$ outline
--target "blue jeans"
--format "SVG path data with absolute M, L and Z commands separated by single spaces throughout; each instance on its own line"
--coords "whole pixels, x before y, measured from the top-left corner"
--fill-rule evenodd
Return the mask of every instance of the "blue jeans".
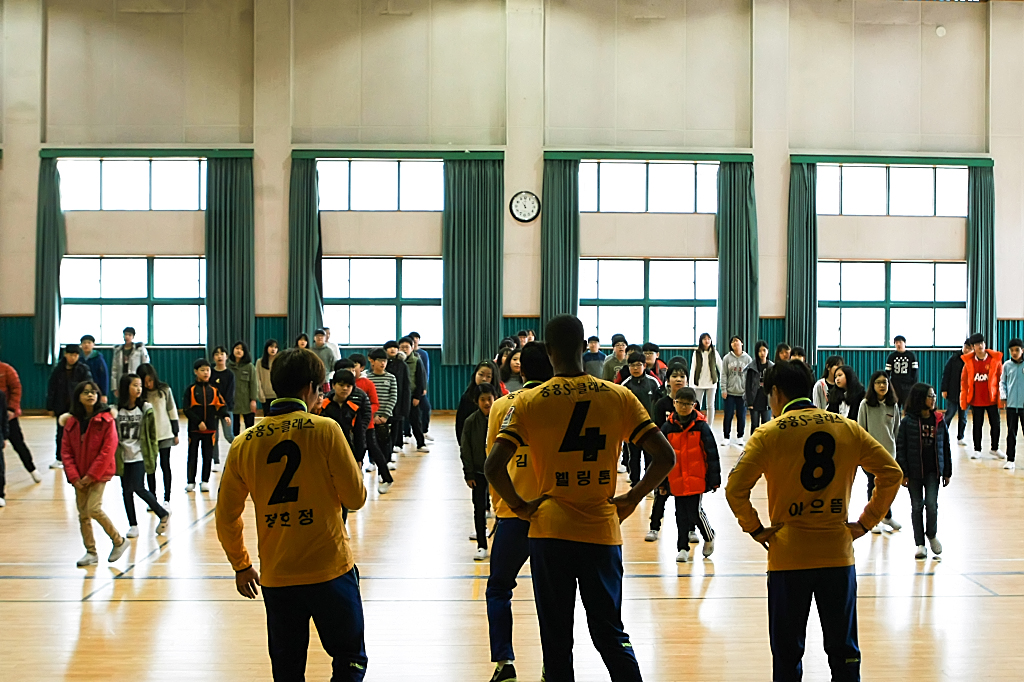
M 269 648 L 275 682 L 303 682 L 309 642 L 309 619 L 313 618 L 323 647 L 333 660 L 332 682 L 361 682 L 364 678 L 368 659 L 365 652 L 363 611 L 358 581 L 358 571 L 355 567 L 347 573 L 333 580 L 318 584 L 281 587 L 263 587 L 267 618 Z
M 921 546 L 925 544 L 925 537 L 934 538 L 937 532 L 937 498 L 940 485 L 937 475 L 933 475 L 923 479 L 911 478 L 908 482 L 908 489 L 911 499 L 912 508 L 911 515 L 915 544 Z M 927 526 L 924 521 L 924 512 L 927 508 Z
M 592 544 L 555 539 L 530 538 L 531 567 L 541 638 L 546 682 L 574 682 L 573 657 L 573 625 L 577 585 L 585 609 L 591 638 L 609 671 L 612 682 L 641 682 L 642 678 L 634 652 L 621 620 L 622 584 L 623 572 L 621 546 Z
M 490 557 L 490 572 L 487 583 L 486 594 L 491 660 L 495 662 L 515 659 L 512 643 L 513 623 L 511 601 L 518 574 L 529 557 L 529 523 L 518 518 L 498 518 L 495 529 Z
M 741 395 L 735 395 L 729 394 L 724 400 L 724 415 L 723 428 L 725 438 L 729 438 L 734 413 L 737 421 L 737 437 L 742 438 L 745 430 L 746 414 L 745 398 Z
M 858 682 L 860 678 L 860 652 L 858 644 L 856 605 L 856 575 L 854 566 L 784 571 L 769 571 L 768 576 L 768 598 L 770 641 L 773 657 L 773 682 L 799 682 L 802 678 L 802 657 L 805 649 L 806 629 L 812 597 L 816 603 L 833 682 Z

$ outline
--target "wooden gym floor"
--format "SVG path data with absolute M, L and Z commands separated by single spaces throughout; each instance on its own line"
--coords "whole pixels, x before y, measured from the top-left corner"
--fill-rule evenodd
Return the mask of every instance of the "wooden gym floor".
M 100 565 L 79 570 L 74 562 L 83 553 L 72 492 L 61 472 L 46 469 L 53 456 L 53 419 L 23 418 L 23 427 L 44 481 L 34 485 L 10 446 L 6 450 L 8 506 L 0 511 L 0 680 L 26 682 L 37 680 L 271 680 L 263 604 L 238 597 L 212 521 L 216 494 L 184 494 L 185 447 L 175 447 L 171 526 L 164 539 L 152 535 L 157 520 L 138 502 L 141 536 L 114 566 L 105 563 L 109 542 L 96 526 Z M 859 585 L 859 620 L 864 680 L 1020 680 L 1024 663 L 1018 628 L 1024 627 L 1024 472 L 1008 473 L 991 457 L 970 462 L 963 447 L 955 447 L 954 479 L 940 494 L 939 536 L 945 548 L 942 560 L 914 561 L 907 493 L 898 495 L 893 514 L 906 528 L 897 534 L 865 537 L 856 544 Z M 369 666 L 366 680 L 488 680 L 491 674 L 484 595 L 488 564 L 472 561 L 472 507 L 456 450 L 452 417 L 437 417 L 431 427 L 436 440 L 430 454 L 404 454 L 391 493 L 379 497 L 374 486 L 365 508 L 348 519 L 354 550 L 361 572 Z M 719 536 L 712 559 L 677 565 L 673 511 L 658 543 L 644 543 L 651 501 L 624 523 L 625 593 L 623 616 L 646 680 L 654 682 L 770 680 L 764 551 L 740 531 L 720 491 L 705 498 L 705 509 Z M 528 564 L 514 596 L 515 646 L 520 680 L 540 680 L 541 655 Z M 586 631 L 584 612 L 578 603 L 575 654 L 578 681 L 609 679 Z M 804 679 L 829 680 L 816 614 L 812 608 Z M 313 632 L 307 673 L 310 680 L 329 679 L 329 661 Z M 104 508 L 123 533 L 128 528 L 117 480 L 107 486 Z M 854 509 L 865 503 L 863 474 L 854 488 Z M 728 472 L 739 452 L 727 447 L 722 468 Z M 765 488 L 755 489 L 755 503 L 765 515 Z M 247 519 L 247 542 L 255 555 L 251 511 Z

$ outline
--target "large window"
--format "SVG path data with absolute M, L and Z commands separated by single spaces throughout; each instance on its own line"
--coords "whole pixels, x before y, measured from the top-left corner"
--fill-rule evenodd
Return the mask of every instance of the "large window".
M 133 211 L 161 210 L 176 211 L 200 211 L 206 208 L 207 161 L 200 158 L 64 158 L 58 160 L 62 211 L 126 210 Z
M 584 212 L 673 213 L 717 213 L 719 162 L 657 161 L 581 161 L 579 169 L 579 211 Z
M 441 259 L 415 258 L 323 258 L 324 325 L 330 327 L 332 340 L 340 345 L 377 346 L 412 331 L 418 331 L 424 345 L 441 345 L 443 337 L 442 312 L 443 263 Z
M 60 343 L 77 343 L 82 335 L 91 334 L 102 344 L 115 344 L 123 341 L 122 330 L 129 325 L 137 330 L 136 340 L 155 345 L 202 345 L 206 343 L 206 274 L 205 259 L 200 257 L 122 257 L 65 257 L 61 262 L 60 287 L 63 303 L 61 311 Z
M 442 211 L 444 203 L 444 165 L 442 160 L 337 159 L 317 159 L 319 206 L 320 211 Z
M 819 261 L 818 266 L 818 345 L 824 347 L 888 347 L 896 334 L 905 336 L 909 346 L 921 348 L 934 347 L 960 347 L 967 334 L 966 296 L 967 290 L 967 269 L 965 263 Z
M 817 164 L 817 214 L 822 215 L 894 216 L 936 216 L 967 217 L 968 167 L 859 164 Z
M 579 271 L 579 315 L 588 336 L 597 334 L 607 346 L 613 334 L 622 333 L 630 343 L 654 342 L 663 346 L 693 346 L 701 333 L 708 332 L 715 338 L 717 326 L 718 265 L 717 260 L 657 260 L 581 259 Z

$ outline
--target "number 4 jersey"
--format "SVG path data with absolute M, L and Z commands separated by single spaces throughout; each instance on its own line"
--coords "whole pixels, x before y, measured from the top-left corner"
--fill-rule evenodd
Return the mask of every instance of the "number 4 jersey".
M 627 388 L 586 375 L 574 377 L 556 377 L 538 387 L 519 393 L 504 419 L 497 437 L 506 439 L 516 446 L 528 446 L 540 494 L 550 498 L 543 502 L 531 519 L 530 538 L 550 538 L 604 545 L 622 545 L 617 511 L 608 500 L 615 495 L 617 479 L 616 470 L 623 441 L 637 442 L 657 428 L 640 402 Z
M 874 495 L 858 519 L 868 530 L 879 522 L 892 502 L 902 481 L 902 471 L 893 458 L 879 443 L 854 421 L 813 407 L 806 400 L 807 409 L 791 409 L 754 432 L 729 476 L 726 488 L 727 499 L 743 530 L 752 533 L 762 524 L 750 500 L 751 489 L 763 474 L 767 480 L 770 522 L 763 525 L 784 525 L 769 543 L 768 570 L 794 570 L 854 565 L 852 537 L 846 525 L 852 484 L 859 466 L 876 476 Z
M 218 536 L 232 566 L 237 572 L 252 564 L 243 542 L 241 517 L 248 496 L 254 502 L 262 584 L 271 587 L 313 584 L 331 580 L 348 572 L 354 565 L 342 516 L 342 507 L 359 510 L 365 502 L 366 494 L 359 468 L 340 428 L 333 420 L 308 413 L 304 402 L 285 398 L 272 402 L 270 415 L 233 440 L 222 474 L 216 512 Z

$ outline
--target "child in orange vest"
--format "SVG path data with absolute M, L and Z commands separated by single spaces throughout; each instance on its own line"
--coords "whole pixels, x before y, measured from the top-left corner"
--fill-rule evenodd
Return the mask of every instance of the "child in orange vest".
M 689 535 L 696 527 L 704 539 L 703 557 L 709 557 L 714 551 L 714 533 L 700 504 L 703 493 L 716 491 L 721 485 L 720 462 L 715 437 L 705 416 L 696 409 L 696 393 L 691 387 L 678 389 L 674 402 L 675 411 L 662 426 L 662 431 L 676 452 L 676 464 L 668 476 L 669 491 L 675 498 L 675 508 L 678 536 L 676 562 L 685 562 L 689 561 Z

